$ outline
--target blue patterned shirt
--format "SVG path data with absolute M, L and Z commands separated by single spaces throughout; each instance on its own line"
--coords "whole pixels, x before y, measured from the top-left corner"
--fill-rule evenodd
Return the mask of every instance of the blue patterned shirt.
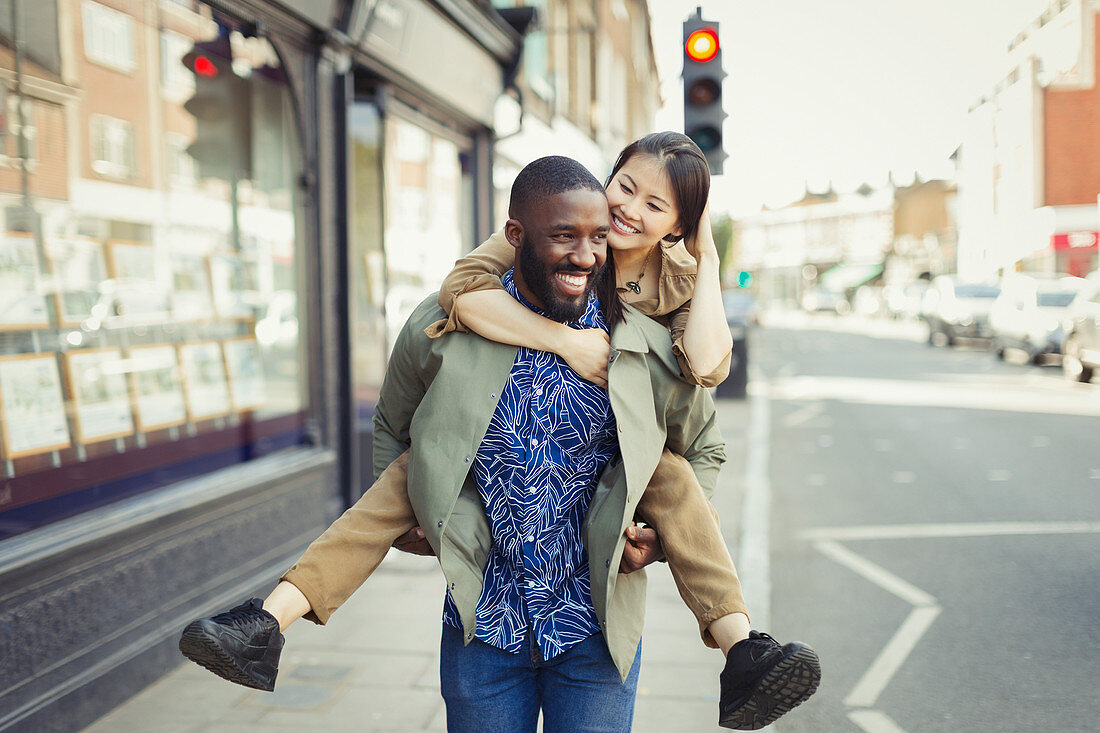
M 473 464 L 474 477 L 491 526 L 492 543 L 476 613 L 477 625 L 475 638 L 508 652 L 520 653 L 529 625 L 544 659 L 552 658 L 600 630 L 591 597 L 590 576 L 581 530 L 600 472 L 618 450 L 616 426 L 607 391 L 580 378 L 560 356 L 521 347 Z M 584 314 L 571 327 L 607 329 L 596 298 L 590 295 Z M 446 595 L 443 622 L 457 628 L 463 628 L 450 593 Z M 528 308 L 543 313 L 520 295 L 509 272 L 501 279 L 507 291 Z

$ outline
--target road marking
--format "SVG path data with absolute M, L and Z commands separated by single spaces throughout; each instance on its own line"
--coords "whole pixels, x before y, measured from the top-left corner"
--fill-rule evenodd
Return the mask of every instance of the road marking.
M 976 384 L 954 375 L 941 381 L 809 376 L 805 375 L 773 380 L 770 391 L 775 399 L 804 401 L 832 399 L 859 404 L 912 406 L 924 408 L 936 407 L 1049 414 L 1100 415 L 1100 391 L 1091 390 L 1087 393 L 1067 389 L 1059 382 L 1056 387 L 1046 379 L 1024 386 L 1018 383 L 1001 385 Z M 901 420 L 901 429 L 921 429 L 920 421 Z
M 900 484 L 910 484 L 916 482 L 916 474 L 913 472 L 905 471 L 893 472 L 892 479 L 893 483 Z
M 1051 439 L 1047 436 L 1037 435 L 1039 436 L 1034 436 L 1031 442 L 1031 446 L 1034 448 L 1040 448 L 1049 447 L 1051 444 Z
M 845 699 L 843 704 L 854 707 L 869 707 L 873 705 L 942 610 L 938 605 L 914 608 L 904 622 Z
M 894 721 L 878 710 L 855 710 L 848 713 L 849 719 L 867 733 L 906 733 Z
M 820 447 L 824 448 L 828 448 L 832 446 L 834 442 L 832 436 L 823 434 L 818 437 L 817 443 Z
M 893 445 L 892 441 L 885 439 L 877 439 L 874 444 L 874 448 L 876 452 L 888 452 L 893 450 Z
M 794 427 L 805 423 L 820 415 L 824 410 L 824 405 L 820 402 L 813 402 L 786 416 L 782 420 L 783 427 Z
M 822 474 L 812 474 L 807 477 L 806 481 L 807 485 L 815 487 L 821 487 L 827 484 L 827 478 Z
M 958 437 L 953 439 L 952 444 L 952 448 L 956 450 L 966 450 L 970 445 L 970 441 L 966 438 L 960 438 Z
M 770 628 L 770 525 L 771 487 L 769 477 L 770 447 L 770 403 L 768 384 L 754 379 L 759 388 L 749 394 L 748 453 L 746 463 L 746 489 L 742 511 L 742 532 L 737 561 L 744 596 L 748 600 L 754 624 L 757 628 Z
M 1100 533 L 1100 522 L 1079 521 L 1075 522 L 1006 522 L 853 526 L 845 527 L 825 527 L 806 530 L 799 533 L 799 539 L 812 542 L 835 541 L 902 539 L 922 539 L 1024 535 L 1077 534 Z
M 1096 480 L 1100 478 L 1100 469 L 1090 469 L 1090 479 Z
M 1001 482 L 1010 480 L 1012 476 L 1012 472 L 1005 469 L 992 469 L 987 472 L 987 479 L 992 482 Z
M 832 540 L 816 541 L 814 546 L 818 551 L 873 583 L 914 606 L 922 607 L 936 605 L 936 599 L 929 594 L 886 570 L 880 566 L 855 553 Z

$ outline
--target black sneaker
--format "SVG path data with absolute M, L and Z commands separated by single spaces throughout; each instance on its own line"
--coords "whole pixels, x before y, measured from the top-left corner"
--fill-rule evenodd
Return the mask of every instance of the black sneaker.
M 817 655 L 812 648 L 801 642 L 793 642 L 782 646 L 766 633 L 751 631 L 748 639 L 740 641 L 730 649 L 725 667 L 720 676 L 720 726 L 738 730 L 756 730 L 771 724 L 783 715 L 809 698 L 816 690 L 820 682 L 820 667 Z
M 179 644 L 180 651 L 189 659 L 227 680 L 247 687 L 273 692 L 278 669 L 278 663 L 284 640 L 275 617 L 262 608 L 262 599 L 254 598 L 249 601 L 228 611 L 209 618 L 201 618 L 192 622 L 184 629 Z

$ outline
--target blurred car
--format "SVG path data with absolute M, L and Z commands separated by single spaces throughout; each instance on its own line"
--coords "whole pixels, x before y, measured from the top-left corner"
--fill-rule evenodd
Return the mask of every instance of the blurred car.
M 1033 363 L 1046 354 L 1060 354 L 1066 334 L 1065 326 L 1069 316 L 1069 308 L 1076 296 L 1087 284 L 1086 279 L 1068 276 L 1046 276 L 1013 274 L 1003 280 L 1001 294 L 994 302 L 990 311 L 991 347 L 997 357 L 1003 359 L 1006 348 L 1022 349 Z
M 887 312 L 892 318 L 914 320 L 920 317 L 923 299 L 930 285 L 929 281 L 921 279 L 898 285 L 892 285 L 885 288 L 883 293 Z
M 751 292 L 741 289 L 723 290 L 722 299 L 727 322 L 737 339 L 737 329 L 741 330 L 742 337 L 745 328 L 756 325 L 758 321 L 759 309 L 754 296 Z
M 817 286 L 803 294 L 801 301 L 801 305 L 804 310 L 811 312 L 831 312 L 840 315 L 847 314 L 850 310 L 850 306 L 844 294 L 840 292 L 829 290 L 821 286 Z
M 961 282 L 956 276 L 937 276 L 924 293 L 920 317 L 928 327 L 928 343 L 937 346 L 949 346 L 954 344 L 958 338 L 988 338 L 992 335 L 989 323 L 989 317 L 991 306 L 1000 293 L 1000 288 L 993 284 Z
M 1089 382 L 1100 367 L 1100 269 L 1090 275 L 1087 279 L 1088 284 L 1079 291 L 1070 306 L 1066 324 L 1066 336 L 1063 346 L 1062 366 L 1064 375 L 1072 381 Z
M 748 329 L 758 323 L 758 308 L 755 297 L 751 292 L 741 289 L 723 290 L 722 298 L 725 314 L 733 342 L 731 367 L 729 376 L 716 387 L 716 396 L 723 398 L 744 398 L 747 392 Z

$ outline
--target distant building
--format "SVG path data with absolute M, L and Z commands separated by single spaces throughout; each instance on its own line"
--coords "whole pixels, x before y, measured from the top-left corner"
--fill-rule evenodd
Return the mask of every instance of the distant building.
M 851 193 L 838 193 L 831 189 L 823 194 L 807 192 L 802 199 L 780 209 L 767 209 L 737 222 L 739 247 L 735 267 L 753 272 L 764 296 L 773 300 L 799 301 L 807 291 L 820 285 L 835 291 L 848 291 L 877 278 L 900 281 L 915 278 L 926 272 L 936 274 L 952 269 L 954 253 L 953 184 L 939 180 L 917 181 L 899 188 L 892 182 L 877 190 L 866 183 Z
M 1096 268 L 1100 225 L 1097 200 L 1100 193 L 1100 89 L 1097 85 L 1100 3 L 1096 0 L 1057 0 L 1011 42 L 1006 57 L 1006 76 L 970 110 L 962 145 L 955 155 L 959 188 L 959 273 L 976 279 L 1007 271 L 1063 272 L 1081 276 Z

